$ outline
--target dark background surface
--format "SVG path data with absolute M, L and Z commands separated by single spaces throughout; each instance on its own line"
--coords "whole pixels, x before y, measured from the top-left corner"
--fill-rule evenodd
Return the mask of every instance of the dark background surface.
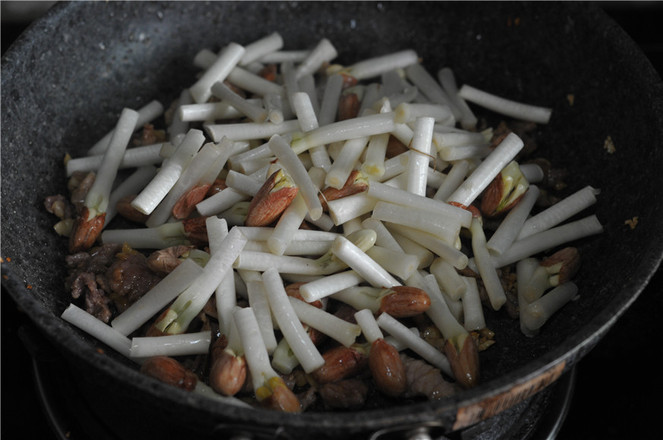
M 657 339 L 659 331 L 659 317 L 663 315 L 663 276 L 660 269 L 649 285 L 633 305 L 589 354 L 580 361 L 576 368 L 576 379 L 573 396 L 568 415 L 558 438 L 572 439 L 653 438 L 660 430 L 660 397 L 663 393 L 663 350 Z M 3 290 L 2 295 L 2 358 L 1 362 L 2 382 L 2 438 L 40 439 L 59 438 L 43 408 L 33 370 L 33 357 L 47 361 L 40 364 L 49 366 L 50 354 L 30 342 L 33 329 L 28 318 L 17 309 L 14 303 Z M 606 10 L 640 46 L 659 72 L 663 72 L 663 33 L 660 28 L 663 17 L 663 2 L 608 2 L 601 4 Z M 3 16 L 2 29 L 2 53 L 6 50 L 28 23 L 20 21 L 7 22 Z M 69 438 L 84 440 L 88 438 L 77 428 L 76 416 L 65 411 L 59 431 L 69 433 Z M 107 438 L 100 432 L 94 439 Z

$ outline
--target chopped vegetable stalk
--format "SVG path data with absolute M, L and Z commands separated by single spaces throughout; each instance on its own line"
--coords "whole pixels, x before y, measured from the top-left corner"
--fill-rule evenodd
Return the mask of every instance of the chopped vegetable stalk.
M 595 203 L 596 203 L 596 196 L 601 192 L 590 186 L 586 186 L 575 193 L 561 200 L 548 208 L 533 216 L 527 219 L 524 223 L 517 238 L 519 240 L 523 239 L 531 235 L 544 231 L 561 223 Z
M 276 398 L 281 399 L 281 394 L 288 388 L 271 366 L 268 353 L 266 349 L 253 310 L 249 307 L 235 309 L 234 318 L 244 351 L 247 364 L 249 368 L 256 398 L 260 402 Z M 291 398 L 282 400 L 290 405 L 280 408 L 288 412 L 297 412 L 302 410 L 296 397 L 290 392 Z
M 379 246 L 374 246 L 365 252 L 367 255 L 388 272 L 401 279 L 406 279 L 410 277 L 412 273 L 416 270 L 419 264 L 419 260 L 417 256 Z
M 472 239 L 472 248 L 474 255 L 474 259 L 490 301 L 491 305 L 494 310 L 499 310 L 506 301 L 506 297 L 499 277 L 490 255 L 486 246 L 486 238 L 479 218 L 473 218 L 472 224 L 470 228 Z
M 430 272 L 435 278 L 442 289 L 445 292 L 454 300 L 458 300 L 465 293 L 466 285 L 462 278 L 451 264 L 440 258 L 435 258 L 430 266 Z
M 242 113 L 235 109 L 229 102 L 209 102 L 211 103 L 179 105 L 176 115 L 180 119 L 186 122 L 190 122 L 216 120 L 224 120 L 233 119 L 241 117 Z
M 284 121 L 278 124 L 270 122 L 244 122 L 224 124 L 212 124 L 203 126 L 206 132 L 215 142 L 220 141 L 223 137 L 227 137 L 232 140 L 245 140 L 266 139 L 274 135 L 283 135 L 299 129 L 299 121 L 295 119 Z
M 445 260 L 458 269 L 464 269 L 468 264 L 468 256 L 453 246 L 431 234 L 421 231 L 391 223 L 386 225 L 389 230 L 412 240 Z
M 105 218 L 104 227 L 105 229 L 117 213 L 117 203 L 123 198 L 137 193 L 153 178 L 157 171 L 157 169 L 151 165 L 147 165 L 139 168 L 135 171 L 121 183 L 111 192 Z
M 449 196 L 458 188 L 466 176 L 469 169 L 469 161 L 465 160 L 460 160 L 453 165 L 448 173 L 446 178 L 438 188 L 432 199 L 446 201 Z
M 258 60 L 266 55 L 280 50 L 284 44 L 283 39 L 278 32 L 273 32 L 245 46 L 245 52 L 239 63 L 241 65 L 247 65 Z
M 380 329 L 372 311 L 369 309 L 362 309 L 354 314 L 355 319 L 357 323 L 361 328 L 361 330 L 367 342 L 372 343 L 378 339 L 384 339 L 384 335 Z
M 240 231 L 233 227 L 219 246 L 219 251 L 212 256 L 205 267 L 202 275 L 194 281 L 194 283 L 181 293 L 162 318 L 157 321 L 155 325 L 157 329 L 165 333 L 176 334 L 185 332 L 192 319 L 199 313 L 222 280 L 232 270 L 231 266 L 241 251 L 246 241 Z
M 540 329 L 543 325 L 553 314 L 577 295 L 578 289 L 577 285 L 572 282 L 567 282 L 556 287 L 535 301 L 523 307 L 520 311 L 523 323 L 528 329 L 533 330 Z
M 249 304 L 253 311 L 259 326 L 266 349 L 269 354 L 273 353 L 277 346 L 277 342 L 274 330 L 271 311 L 262 279 L 259 279 L 246 282 Z M 258 277 L 261 276 L 257 273 Z
M 66 321 L 74 325 L 115 350 L 129 359 L 130 357 L 131 340 L 111 327 L 107 325 L 100 320 L 71 303 L 64 311 L 60 317 Z
M 203 269 L 191 259 L 186 259 L 151 289 L 128 308 L 111 321 L 111 325 L 119 334 L 128 335 L 140 327 L 177 297 L 180 293 L 190 286 L 197 277 L 201 275 Z
M 126 243 L 131 247 L 135 249 L 162 249 L 173 246 L 180 245 L 187 245 L 192 244 L 186 234 L 183 222 L 174 222 L 172 223 L 167 223 L 157 227 L 151 228 L 115 229 L 105 230 L 101 235 L 102 242 L 107 243 Z
M 477 198 L 508 163 L 511 162 L 524 145 L 522 140 L 515 133 L 510 133 L 481 163 L 468 177 L 453 194 L 449 196 L 448 201 L 457 203 L 463 206 L 470 206 L 473 201 Z
M 212 94 L 223 101 L 230 103 L 238 111 L 250 119 L 256 122 L 264 122 L 267 118 L 267 114 L 262 105 L 257 105 L 250 102 L 233 91 L 226 85 L 222 82 L 217 82 L 212 85 L 211 90 Z
M 153 100 L 138 110 L 137 109 L 138 117 L 134 129 L 136 131 L 142 128 L 145 124 L 150 122 L 155 119 L 163 113 L 164 109 L 163 105 L 159 101 Z M 88 156 L 104 154 L 109 145 L 111 139 L 114 133 L 114 128 L 88 150 L 87 154 Z
M 270 268 L 263 272 L 263 279 L 264 285 L 272 312 L 281 331 L 304 370 L 305 372 L 309 373 L 323 365 L 324 361 L 321 355 L 313 344 L 310 338 L 303 327 L 295 312 L 283 285 L 282 279 L 276 269 Z
M 136 358 L 143 358 L 155 356 L 181 356 L 201 354 L 207 354 L 211 341 L 211 332 L 208 330 L 200 332 L 175 335 L 148 337 L 136 337 L 132 338 L 131 343 L 130 356 Z
M 315 220 L 321 217 L 323 209 L 318 197 L 318 189 L 314 184 L 306 169 L 293 150 L 287 142 L 282 137 L 275 135 L 270 138 L 269 142 L 269 146 L 293 180 L 299 189 L 306 204 L 310 217 Z
M 285 338 L 282 338 L 279 342 L 276 349 L 274 350 L 272 358 L 272 367 L 281 374 L 290 374 L 299 364 L 299 362 L 294 354 Z
M 461 225 L 453 219 L 443 217 L 432 214 L 431 210 L 417 208 L 412 206 L 406 206 L 384 201 L 377 201 L 371 216 L 376 219 L 391 224 L 395 224 L 404 226 L 434 235 L 450 245 L 454 245 L 459 236 Z
M 377 318 L 377 322 L 381 328 L 410 349 L 418 354 L 432 365 L 452 377 L 454 377 L 451 367 L 447 358 L 438 350 L 423 339 L 416 335 L 405 326 L 387 313 L 383 313 Z
M 204 103 L 212 96 L 211 88 L 214 83 L 225 80 L 234 67 L 239 63 L 245 52 L 245 48 L 237 43 L 231 42 L 221 52 L 218 58 L 205 72 L 198 80 L 195 84 L 190 87 L 190 93 L 196 103 Z
M 467 286 L 461 298 L 463 309 L 463 325 L 468 331 L 479 330 L 485 328 L 486 324 L 477 282 L 475 278 L 471 277 L 461 277 Z
M 438 79 L 443 89 L 454 103 L 460 112 L 459 121 L 463 129 L 470 130 L 475 130 L 478 120 L 464 99 L 459 96 L 458 89 L 454 74 L 451 68 L 446 67 L 438 70 Z
M 339 155 L 334 161 L 325 178 L 325 184 L 330 187 L 340 189 L 343 187 L 365 149 L 370 138 L 365 136 L 351 139 L 345 141 Z
M 343 236 L 339 236 L 335 240 L 332 246 L 332 254 L 345 263 L 364 279 L 372 285 L 376 287 L 388 287 L 401 285 L 398 281 L 357 246 Z
M 349 287 L 356 286 L 364 281 L 362 277 L 352 270 L 348 270 L 319 278 L 319 279 L 304 284 L 300 287 L 299 291 L 305 301 L 312 302 L 326 297 Z
M 268 80 L 241 67 L 234 67 L 231 71 L 227 78 L 230 83 L 243 90 L 259 97 L 263 97 L 269 94 L 280 96 L 284 94 L 284 88 L 275 82 Z M 247 101 L 251 102 L 260 102 L 254 98 Z
M 117 169 L 123 169 L 151 165 L 155 165 L 161 163 L 163 159 L 160 154 L 163 144 L 158 142 L 157 144 L 147 145 L 138 147 L 128 148 L 124 151 L 122 158 Z M 74 159 L 69 159 L 66 164 L 66 170 L 67 176 L 71 176 L 74 172 L 81 171 L 94 171 L 98 170 L 102 163 L 105 154 L 86 156 Z
M 491 237 L 487 243 L 487 248 L 494 254 L 502 254 L 517 238 L 540 193 L 538 187 L 531 184 L 523 197 L 514 208 L 509 211 Z
M 363 60 L 351 65 L 347 70 L 349 75 L 359 80 L 380 76 L 382 74 L 396 69 L 403 68 L 418 62 L 418 54 L 413 50 L 405 50 Z
M 456 120 L 460 119 L 461 113 L 453 101 L 443 89 L 439 83 L 435 79 L 420 63 L 409 65 L 405 70 L 406 76 L 418 89 L 420 93 L 434 103 L 449 106 Z
M 599 233 L 603 231 L 603 227 L 595 215 L 591 215 L 582 219 L 549 229 L 529 236 L 521 240 L 515 241 L 503 254 L 493 257 L 493 265 L 497 268 L 513 263 L 536 254 L 545 250 L 553 248 L 564 243 Z
M 169 159 L 165 161 L 155 177 L 140 193 L 133 201 L 131 205 L 144 214 L 150 214 L 164 198 L 175 184 L 186 167 L 196 154 L 206 140 L 201 130 L 191 129 L 177 147 L 174 153 Z
M 341 225 L 364 214 L 371 212 L 378 200 L 373 197 L 368 196 L 366 192 L 361 192 L 334 200 L 327 201 L 327 203 L 329 214 L 335 225 Z
M 318 116 L 318 125 L 326 125 L 335 121 L 338 107 L 338 103 L 343 85 L 343 77 L 339 74 L 334 74 L 327 77 L 327 82 L 326 82 Z
M 414 194 L 424 197 L 426 196 L 427 173 L 431 156 L 433 128 L 435 121 L 433 117 L 423 116 L 417 118 L 414 124 L 412 141 L 410 145 L 410 159 L 408 163 L 407 176 L 407 191 Z
M 335 58 L 338 54 L 336 49 L 328 39 L 322 38 L 318 43 L 310 52 L 307 56 L 298 66 L 295 72 L 295 78 L 298 80 L 304 76 L 315 72 L 325 63 L 327 63 Z
M 404 250 L 402 246 L 398 242 L 393 235 L 380 220 L 370 217 L 362 220 L 362 228 L 374 230 L 376 234 L 376 240 L 375 245 L 383 247 L 398 252 L 403 252 Z
M 553 109 L 526 104 L 503 98 L 498 96 L 475 88 L 464 83 L 457 94 L 462 98 L 490 110 L 500 114 L 512 117 L 516 119 L 544 124 L 548 124 Z
M 360 327 L 323 310 L 291 296 L 290 301 L 294 311 L 301 322 L 323 333 L 347 347 L 355 343 L 356 338 L 361 332 Z

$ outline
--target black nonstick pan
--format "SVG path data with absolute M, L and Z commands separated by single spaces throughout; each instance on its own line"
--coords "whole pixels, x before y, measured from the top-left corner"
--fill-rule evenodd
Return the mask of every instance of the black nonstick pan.
M 621 29 L 591 4 L 547 3 L 306 2 L 302 3 L 204 2 L 76 2 L 58 5 L 20 37 L 2 60 L 2 280 L 4 286 L 52 345 L 62 352 L 84 388 L 119 410 L 130 408 L 135 417 L 145 419 L 144 430 L 191 431 L 204 437 L 250 432 L 256 438 L 364 437 L 383 429 L 408 431 L 426 425 L 436 432 L 451 432 L 497 414 L 549 385 L 578 362 L 600 339 L 642 291 L 663 258 L 661 189 L 662 185 L 663 84 L 646 59 Z M 570 170 L 568 193 L 589 184 L 602 190 L 594 210 L 606 229 L 603 234 L 579 242 L 584 261 L 577 278 L 581 296 L 554 317 L 536 338 L 524 338 L 514 323 L 499 317 L 489 322 L 498 339 L 495 348 L 482 353 L 483 380 L 480 386 L 442 401 L 354 412 L 310 413 L 292 415 L 231 407 L 166 386 L 140 374 L 129 363 L 58 318 L 70 301 L 63 287 L 66 243 L 52 232 L 53 218 L 43 208 L 43 197 L 64 190 L 63 154 L 81 155 L 113 126 L 122 107 L 137 108 L 154 99 L 170 102 L 197 72 L 191 59 L 201 47 L 216 50 L 231 41 L 249 43 L 277 29 L 291 49 L 310 47 L 323 36 L 333 41 L 340 54 L 339 62 L 348 62 L 413 47 L 430 70 L 452 66 L 459 81 L 519 100 L 553 107 L 553 118 L 536 133 L 541 154 L 557 165 Z M 616 147 L 612 154 L 603 147 L 608 135 Z M 638 217 L 635 229 L 624 223 Z M 147 434 L 134 427 L 135 436 Z

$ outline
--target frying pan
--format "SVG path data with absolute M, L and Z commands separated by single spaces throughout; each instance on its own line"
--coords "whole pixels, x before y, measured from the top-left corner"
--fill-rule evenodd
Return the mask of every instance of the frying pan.
M 45 17 L 31 26 L 2 59 L 2 284 L 19 306 L 29 314 L 48 342 L 59 350 L 84 388 L 114 408 L 129 409 L 151 435 L 160 428 L 172 434 L 180 430 L 205 435 L 247 435 L 252 438 L 308 438 L 406 436 L 420 427 L 431 432 L 450 432 L 497 414 L 550 385 L 589 351 L 637 297 L 659 265 L 663 254 L 662 195 L 663 84 L 649 63 L 623 31 L 594 5 L 570 3 L 305 2 L 301 3 L 219 2 L 75 2 L 56 5 Z M 496 332 L 497 344 L 481 354 L 483 381 L 477 387 L 441 401 L 395 405 L 352 412 L 316 412 L 294 415 L 233 407 L 169 387 L 141 374 L 123 358 L 58 318 L 70 300 L 63 288 L 66 242 L 52 231 L 53 217 L 42 208 L 43 197 L 65 191 L 64 154 L 81 155 L 114 125 L 122 107 L 138 108 L 155 98 L 167 104 L 194 78 L 193 56 L 201 47 L 217 50 L 232 40 L 244 45 L 276 30 L 282 34 L 288 50 L 312 47 L 321 37 L 329 38 L 338 49 L 340 64 L 408 48 L 415 49 L 430 72 L 445 66 L 453 67 L 457 80 L 516 100 L 553 107 L 552 121 L 536 130 L 540 155 L 571 171 L 566 190 L 569 194 L 589 184 L 602 190 L 594 210 L 606 229 L 603 234 L 579 241 L 583 264 L 577 276 L 580 297 L 550 319 L 536 338 L 524 338 L 515 323 L 500 314 L 487 314 L 488 326 Z M 609 135 L 617 148 L 611 155 L 603 147 Z M 633 230 L 623 222 L 636 216 L 639 222 Z M 133 427 L 132 435 L 145 436 L 140 427 Z

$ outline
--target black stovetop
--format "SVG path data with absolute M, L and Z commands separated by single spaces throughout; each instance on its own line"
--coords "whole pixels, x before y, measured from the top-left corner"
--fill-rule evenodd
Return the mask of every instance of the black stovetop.
M 651 438 L 653 433 L 660 431 L 659 412 L 660 405 L 651 402 L 658 402 L 663 392 L 663 352 L 657 340 L 659 329 L 658 317 L 663 315 L 663 270 L 661 268 L 638 299 L 602 340 L 575 367 L 575 384 L 569 411 L 558 437 L 562 439 L 584 439 Z M 23 341 L 30 336 L 31 323 L 2 290 L 2 360 L 1 364 L 2 382 L 2 438 L 39 439 L 60 438 L 52 426 L 43 407 L 33 368 L 33 357 Z M 636 41 L 658 70 L 663 74 L 663 33 L 659 29 L 663 16 L 663 3 L 637 2 L 608 2 L 603 4 L 606 10 Z M 10 23 L 2 22 L 2 53 L 25 27 L 26 23 Z M 80 431 L 76 433 L 75 429 L 65 433 L 74 440 L 87 440 Z M 67 426 L 57 428 L 67 431 Z

